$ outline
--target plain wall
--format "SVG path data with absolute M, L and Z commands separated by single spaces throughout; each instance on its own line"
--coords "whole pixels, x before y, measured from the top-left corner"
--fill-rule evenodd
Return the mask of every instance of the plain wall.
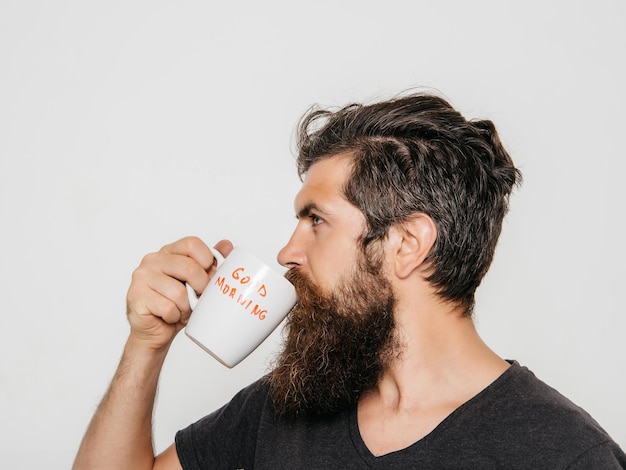
M 69 468 L 87 425 L 114 372 L 126 338 L 125 296 L 132 272 L 145 254 L 186 235 L 197 235 L 211 243 L 227 237 L 272 262 L 295 225 L 292 202 L 299 185 L 291 148 L 294 124 L 312 103 L 332 106 L 390 97 L 406 88 L 426 86 L 440 91 L 468 117 L 493 119 L 526 181 L 513 197 L 493 266 L 477 295 L 476 322 L 485 340 L 503 357 L 516 359 L 592 414 L 622 446 L 626 446 L 625 313 L 624 301 L 624 130 L 626 33 L 623 2 L 378 1 L 126 1 L 86 2 L 62 0 L 56 2 L 3 0 L 0 4 L 0 457 L 2 468 Z M 176 431 L 223 404 L 238 390 L 264 373 L 281 340 L 277 332 L 242 364 L 228 371 L 181 334 L 175 341 L 163 372 L 155 418 L 155 442 L 159 452 L 172 442 Z

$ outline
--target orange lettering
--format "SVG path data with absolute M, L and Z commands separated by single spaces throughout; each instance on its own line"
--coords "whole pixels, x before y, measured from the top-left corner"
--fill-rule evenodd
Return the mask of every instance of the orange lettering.
M 251 313 L 252 314 L 258 316 L 258 317 L 260 320 L 264 320 L 266 317 L 267 310 L 261 310 L 258 304 L 256 305 L 255 305 Z
M 260 288 L 258 290 L 259 295 L 266 298 L 267 292 L 266 288 L 264 284 L 262 284 Z

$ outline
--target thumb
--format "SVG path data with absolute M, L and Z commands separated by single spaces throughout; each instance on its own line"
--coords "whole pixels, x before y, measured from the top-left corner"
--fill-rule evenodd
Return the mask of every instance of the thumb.
M 227 240 L 221 240 L 215 244 L 214 247 L 216 249 L 225 257 L 229 255 L 233 248 L 233 245 L 231 241 Z

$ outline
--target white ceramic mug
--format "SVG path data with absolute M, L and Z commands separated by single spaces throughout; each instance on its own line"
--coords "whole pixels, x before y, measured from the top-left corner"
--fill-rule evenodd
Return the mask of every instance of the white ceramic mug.
M 217 261 L 217 270 L 199 299 L 191 287 L 186 285 L 192 313 L 185 330 L 187 336 L 207 352 L 227 367 L 232 368 L 246 357 L 266 339 L 292 309 L 296 302 L 295 288 L 284 276 L 253 255 L 236 246 L 225 259 L 216 249 L 211 249 Z

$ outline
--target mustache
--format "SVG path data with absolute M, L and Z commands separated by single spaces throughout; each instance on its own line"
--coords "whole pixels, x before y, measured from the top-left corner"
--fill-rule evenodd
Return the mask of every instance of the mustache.
M 309 309 L 319 309 L 326 310 L 332 308 L 333 303 L 330 296 L 329 296 L 320 288 L 312 282 L 308 276 L 301 272 L 299 268 L 294 267 L 289 269 L 285 274 L 285 278 L 291 282 L 294 286 L 296 291 L 297 301 L 296 305 Z
M 284 277 L 292 283 L 296 289 L 297 292 L 303 290 L 308 290 L 313 288 L 312 283 L 308 277 L 300 271 L 300 268 L 292 267 L 285 273 Z
M 298 268 L 292 266 L 284 275 L 284 277 L 293 284 L 297 291 L 299 286 L 303 283 L 307 283 L 309 282 L 305 275 L 301 273 Z

